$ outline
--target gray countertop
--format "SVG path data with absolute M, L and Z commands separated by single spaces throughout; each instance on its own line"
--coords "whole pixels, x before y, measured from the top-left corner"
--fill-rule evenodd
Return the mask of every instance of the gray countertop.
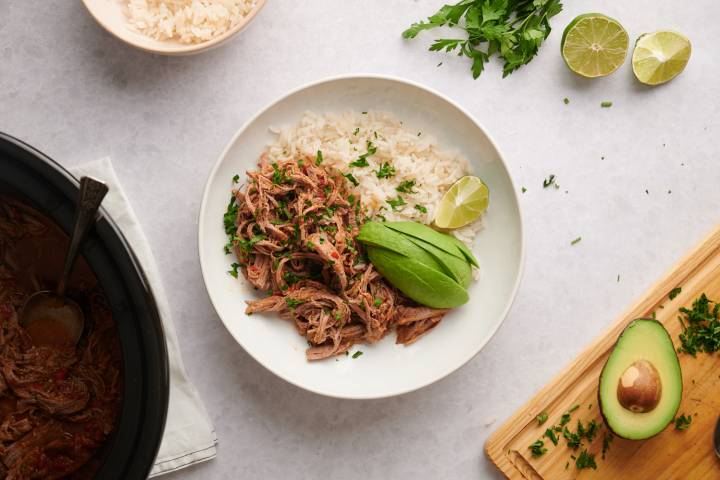
M 68 166 L 110 155 L 154 250 L 169 297 L 186 366 L 205 401 L 220 439 L 218 459 L 172 475 L 171 479 L 417 478 L 499 478 L 482 451 L 489 434 L 558 372 L 720 220 L 720 89 L 718 51 L 720 4 L 715 0 L 696 0 L 682 4 L 649 0 L 573 2 L 551 24 L 556 28 L 537 59 L 505 80 L 493 61 L 480 79 L 473 82 L 466 59 L 425 52 L 433 32 L 408 43 L 399 38 L 402 29 L 442 5 L 441 0 L 272 1 L 241 37 L 218 49 L 194 57 L 166 58 L 133 51 L 97 27 L 78 0 L 4 1 L 0 2 L 0 130 L 23 139 Z M 386 73 L 422 82 L 450 96 L 474 114 L 496 140 L 517 183 L 528 188 L 522 197 L 527 251 L 525 275 L 515 303 L 500 331 L 475 359 L 450 377 L 409 395 L 378 401 L 344 401 L 316 396 L 285 383 L 257 364 L 230 337 L 215 314 L 203 286 L 196 251 L 197 216 L 203 184 L 214 162 L 235 131 L 255 112 L 290 89 L 322 77 L 353 72 Z M 628 62 L 611 77 L 588 82 L 570 75 L 559 54 L 560 33 L 572 17 L 588 10 L 605 12 L 621 21 L 633 38 L 644 32 L 668 27 L 687 33 L 694 45 L 693 58 L 683 75 L 668 85 L 649 90 L 635 82 Z M 561 189 L 542 189 L 544 177 L 556 174 Z M 601 101 L 613 101 L 612 108 L 600 108 Z

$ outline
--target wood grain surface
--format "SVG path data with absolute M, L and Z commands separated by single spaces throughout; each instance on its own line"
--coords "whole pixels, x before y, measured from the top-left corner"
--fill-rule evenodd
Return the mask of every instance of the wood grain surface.
M 692 424 L 687 431 L 677 431 L 672 424 L 658 435 L 646 441 L 632 441 L 614 438 L 604 460 L 601 455 L 603 438 L 607 430 L 602 422 L 597 399 L 597 389 L 600 372 L 619 334 L 632 319 L 654 315 L 666 326 L 677 347 L 681 326 L 678 320 L 678 308 L 688 306 L 704 292 L 710 299 L 720 299 L 720 226 L 663 279 L 652 287 L 643 298 L 616 321 L 608 331 L 590 345 L 578 358 L 494 433 L 486 443 L 486 454 L 509 479 L 556 480 L 574 479 L 671 480 L 705 480 L 720 479 L 720 462 L 712 448 L 712 435 L 720 410 L 720 355 L 699 353 L 696 359 L 686 354 L 679 355 L 683 376 L 683 397 L 679 412 L 693 416 Z M 574 430 L 579 419 L 585 422 L 594 419 L 603 426 L 592 444 L 582 446 L 596 455 L 597 469 L 577 470 L 571 455 L 577 456 L 581 450 L 574 451 L 567 447 L 562 435 L 557 446 L 541 436 L 547 427 L 557 424 L 562 414 L 575 404 L 581 405 L 574 413 L 568 427 Z M 538 458 L 532 458 L 528 446 L 542 437 L 549 452 Z M 539 425 L 535 417 L 544 410 L 550 415 L 545 425 Z M 668 294 L 678 285 L 683 291 L 671 301 Z

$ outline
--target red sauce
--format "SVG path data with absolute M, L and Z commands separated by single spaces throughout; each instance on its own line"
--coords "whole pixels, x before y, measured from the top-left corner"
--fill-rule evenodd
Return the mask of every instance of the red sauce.
M 122 385 L 120 344 L 107 300 L 88 264 L 80 257 L 68 284 L 68 295 L 79 303 L 85 314 L 85 331 L 77 346 L 62 323 L 63 307 L 45 312 L 25 329 L 19 324 L 18 314 L 31 293 L 54 288 L 61 272 L 68 237 L 48 218 L 24 204 L 8 196 L 0 196 L 0 478 L 37 479 L 91 479 L 102 464 L 103 448 L 115 430 L 121 405 Z

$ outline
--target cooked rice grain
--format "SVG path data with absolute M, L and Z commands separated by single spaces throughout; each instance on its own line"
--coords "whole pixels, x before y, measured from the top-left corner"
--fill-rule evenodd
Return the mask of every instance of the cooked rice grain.
M 282 161 L 305 156 L 315 156 L 317 151 L 322 151 L 324 164 L 334 167 L 344 173 L 351 173 L 358 182 L 357 191 L 361 194 L 364 205 L 371 216 L 382 216 L 389 221 L 413 221 L 428 224 L 432 222 L 437 204 L 453 183 L 470 172 L 467 160 L 455 152 L 440 149 L 435 138 L 427 133 L 409 129 L 400 121 L 388 113 L 370 111 L 362 114 L 351 112 L 321 115 L 310 112 L 306 113 L 298 124 L 290 128 L 274 131 L 279 134 L 277 141 L 268 148 L 270 161 Z M 472 248 L 473 240 L 482 227 L 479 220 L 451 233 Z M 349 164 L 368 152 L 368 141 L 376 148 L 375 154 L 366 156 L 368 167 L 350 167 Z M 377 173 L 385 163 L 395 168 L 395 176 L 379 179 Z M 412 189 L 413 193 L 399 193 L 396 189 L 402 182 L 415 180 L 415 184 Z M 393 209 L 387 200 L 396 200 L 399 195 L 406 204 Z M 415 204 L 427 208 L 427 214 L 415 209 Z
M 233 28 L 255 7 L 256 0 L 123 0 L 125 13 L 130 25 L 143 34 L 158 40 L 174 40 L 188 44 L 205 42 Z

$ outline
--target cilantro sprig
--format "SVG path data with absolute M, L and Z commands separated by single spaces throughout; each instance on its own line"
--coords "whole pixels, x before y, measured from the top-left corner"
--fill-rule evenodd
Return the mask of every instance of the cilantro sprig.
M 494 54 L 504 61 L 503 78 L 531 61 L 551 31 L 549 19 L 559 13 L 562 9 L 561 0 L 462 0 L 452 5 L 446 5 L 425 21 L 415 23 L 401 34 L 407 39 L 415 38 L 422 31 L 444 26 L 455 27 L 465 30 L 467 38 L 437 38 L 428 50 L 433 51 L 458 52 L 458 56 L 465 56 L 472 60 L 471 70 L 474 78 L 478 78 L 484 70 L 484 66 Z

